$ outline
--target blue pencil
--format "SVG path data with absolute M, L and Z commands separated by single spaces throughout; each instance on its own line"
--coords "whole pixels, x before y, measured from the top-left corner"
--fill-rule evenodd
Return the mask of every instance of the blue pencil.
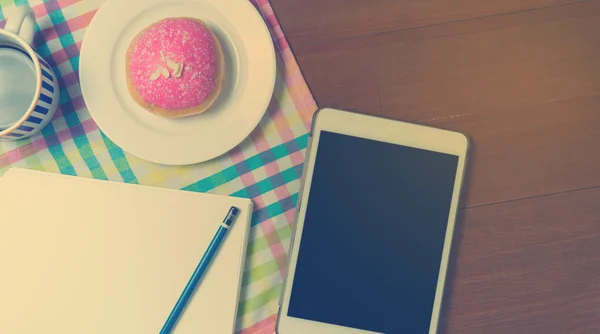
M 174 307 L 159 334 L 170 334 L 177 323 L 203 275 L 206 271 L 212 260 L 215 256 L 227 232 L 239 213 L 239 209 L 235 207 L 231 207 L 225 218 L 221 224 L 190 279 Z

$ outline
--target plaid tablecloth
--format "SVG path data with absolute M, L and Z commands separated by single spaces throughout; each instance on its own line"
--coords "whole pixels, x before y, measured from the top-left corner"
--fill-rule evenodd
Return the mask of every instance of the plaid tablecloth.
M 0 27 L 4 26 L 4 12 L 13 5 L 30 4 L 37 18 L 38 30 L 34 46 L 37 52 L 51 64 L 59 78 L 61 89 L 60 107 L 53 121 L 38 136 L 17 142 L 0 141 L 0 175 L 13 166 L 92 178 L 252 198 L 255 205 L 236 329 L 242 333 L 273 333 L 274 323 L 299 185 L 310 120 L 317 108 L 268 0 L 250 0 L 261 12 L 271 31 L 278 55 L 278 71 L 275 94 L 261 123 L 244 142 L 227 154 L 211 161 L 191 166 L 173 167 L 154 164 L 135 157 L 123 151 L 100 131 L 91 117 L 82 97 L 78 77 L 79 54 L 87 26 L 105 0 L 0 0 Z

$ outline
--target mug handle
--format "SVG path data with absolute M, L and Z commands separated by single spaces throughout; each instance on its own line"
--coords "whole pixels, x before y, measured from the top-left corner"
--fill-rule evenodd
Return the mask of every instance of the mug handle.
M 7 21 L 4 29 L 13 33 L 17 35 L 30 45 L 33 46 L 33 42 L 35 30 L 35 19 L 34 14 L 32 10 L 29 6 L 25 5 L 15 7 L 7 16 Z

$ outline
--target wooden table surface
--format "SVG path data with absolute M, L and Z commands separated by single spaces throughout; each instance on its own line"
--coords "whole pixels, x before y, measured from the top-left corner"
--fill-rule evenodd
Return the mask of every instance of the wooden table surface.
M 443 333 L 600 333 L 600 1 L 537 0 L 270 0 L 319 105 L 355 110 L 422 123 L 467 133 L 472 141 L 467 180 L 454 250 L 442 325 Z

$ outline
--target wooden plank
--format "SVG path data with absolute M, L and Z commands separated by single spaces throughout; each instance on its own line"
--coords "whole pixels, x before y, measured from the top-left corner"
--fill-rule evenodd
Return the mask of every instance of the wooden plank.
M 600 112 L 600 61 L 600 2 L 594 1 L 439 26 L 392 33 L 373 39 L 382 109 L 382 114 L 401 119 L 412 120 L 465 132 L 473 139 L 473 147 L 465 206 L 474 206 L 600 185 L 600 157 L 596 145 L 600 140 Z
M 598 147 L 600 140 L 600 94 L 587 97 L 556 101 L 511 109 L 501 109 L 485 113 L 477 113 L 459 117 L 449 117 L 428 121 L 424 123 L 465 133 L 469 135 L 471 142 L 468 165 L 467 184 L 465 188 L 463 206 L 467 207 L 536 196 L 600 185 L 600 153 Z
M 437 26 L 386 34 L 376 39 L 376 63 L 380 87 L 380 95 L 384 113 L 409 120 L 423 120 L 482 112 L 492 109 L 500 112 L 521 106 L 600 93 L 600 2 L 594 1 Z
M 589 189 L 536 198 L 469 209 L 462 213 L 462 225 L 458 230 L 447 299 L 445 305 L 444 328 L 446 333 L 484 333 L 488 334 L 501 333 L 600 333 L 600 218 L 600 188 Z
M 437 0 L 404 1 L 390 0 L 271 0 L 272 5 L 291 44 L 297 46 L 345 38 L 436 24 L 498 14 L 556 5 L 573 2 L 578 0 L 503 0 L 499 1 L 459 0 L 451 1 Z
M 380 113 L 380 106 L 371 45 L 368 40 L 347 40 L 320 46 L 319 45 L 295 48 L 294 51 L 302 71 L 319 106 L 324 107 L 330 107 L 376 113 Z

